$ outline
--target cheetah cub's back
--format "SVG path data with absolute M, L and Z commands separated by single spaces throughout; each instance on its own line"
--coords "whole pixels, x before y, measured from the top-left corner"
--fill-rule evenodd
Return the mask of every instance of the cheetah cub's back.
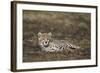
M 68 49 L 66 50 L 70 49 L 68 50 L 77 49 L 81 48 L 77 46 L 70 43 L 65 40 L 56 40 L 52 38 L 52 33 L 51 32 L 47 33 L 43 33 L 39 32 L 38 35 L 38 45 L 41 47 L 42 51 L 51 52 L 56 52 L 54 51 L 58 52 L 56 51 L 62 51 Z

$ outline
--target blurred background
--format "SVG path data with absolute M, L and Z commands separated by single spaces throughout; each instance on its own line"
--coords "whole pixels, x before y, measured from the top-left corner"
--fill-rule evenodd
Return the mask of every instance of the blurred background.
M 86 59 L 90 59 L 91 55 L 90 53 L 91 49 L 90 45 L 91 41 L 91 22 L 91 14 L 89 13 L 82 13 L 66 12 L 59 12 L 41 11 L 37 11 L 23 10 L 23 62 L 46 61 L 63 60 L 69 60 Z M 53 34 L 52 38 L 60 40 L 66 40 L 72 43 L 81 47 L 79 50 L 76 50 L 72 52 L 69 51 L 61 53 L 41 53 L 41 49 L 38 45 L 38 43 L 37 36 L 38 32 L 47 32 L 45 33 L 51 32 Z

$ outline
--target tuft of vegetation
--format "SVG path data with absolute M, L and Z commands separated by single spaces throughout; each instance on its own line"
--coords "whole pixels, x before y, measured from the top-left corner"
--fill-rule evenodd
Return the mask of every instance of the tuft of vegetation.
M 80 13 L 68 12 L 64 12 L 42 11 L 37 11 L 23 10 L 23 62 L 31 62 L 44 61 L 48 61 L 65 60 L 69 60 L 90 59 L 91 55 L 90 53 L 91 49 L 90 44 L 91 46 L 91 17 L 90 13 Z M 56 39 L 60 39 L 70 41 L 72 43 L 81 47 L 79 50 L 74 50 L 73 52 L 67 51 L 63 52 L 59 52 L 49 53 L 41 52 L 41 48 L 38 46 L 38 42 L 37 37 L 38 32 L 50 32 L 54 35 L 52 37 Z

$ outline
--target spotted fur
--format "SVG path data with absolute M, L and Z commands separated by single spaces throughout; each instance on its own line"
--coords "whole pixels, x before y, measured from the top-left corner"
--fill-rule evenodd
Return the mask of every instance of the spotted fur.
M 79 47 L 74 45 L 70 43 L 65 40 L 55 40 L 51 38 L 52 34 L 51 32 L 49 33 L 43 33 L 39 32 L 38 35 L 38 43 L 40 47 L 41 47 L 43 51 L 50 52 L 56 52 L 54 51 L 58 52 L 56 51 L 62 51 L 67 49 L 70 50 L 74 49 L 78 49 Z

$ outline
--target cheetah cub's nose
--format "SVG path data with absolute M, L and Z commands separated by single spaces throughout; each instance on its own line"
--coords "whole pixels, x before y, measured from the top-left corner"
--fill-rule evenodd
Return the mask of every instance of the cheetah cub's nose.
M 45 43 L 47 43 L 46 41 Z

